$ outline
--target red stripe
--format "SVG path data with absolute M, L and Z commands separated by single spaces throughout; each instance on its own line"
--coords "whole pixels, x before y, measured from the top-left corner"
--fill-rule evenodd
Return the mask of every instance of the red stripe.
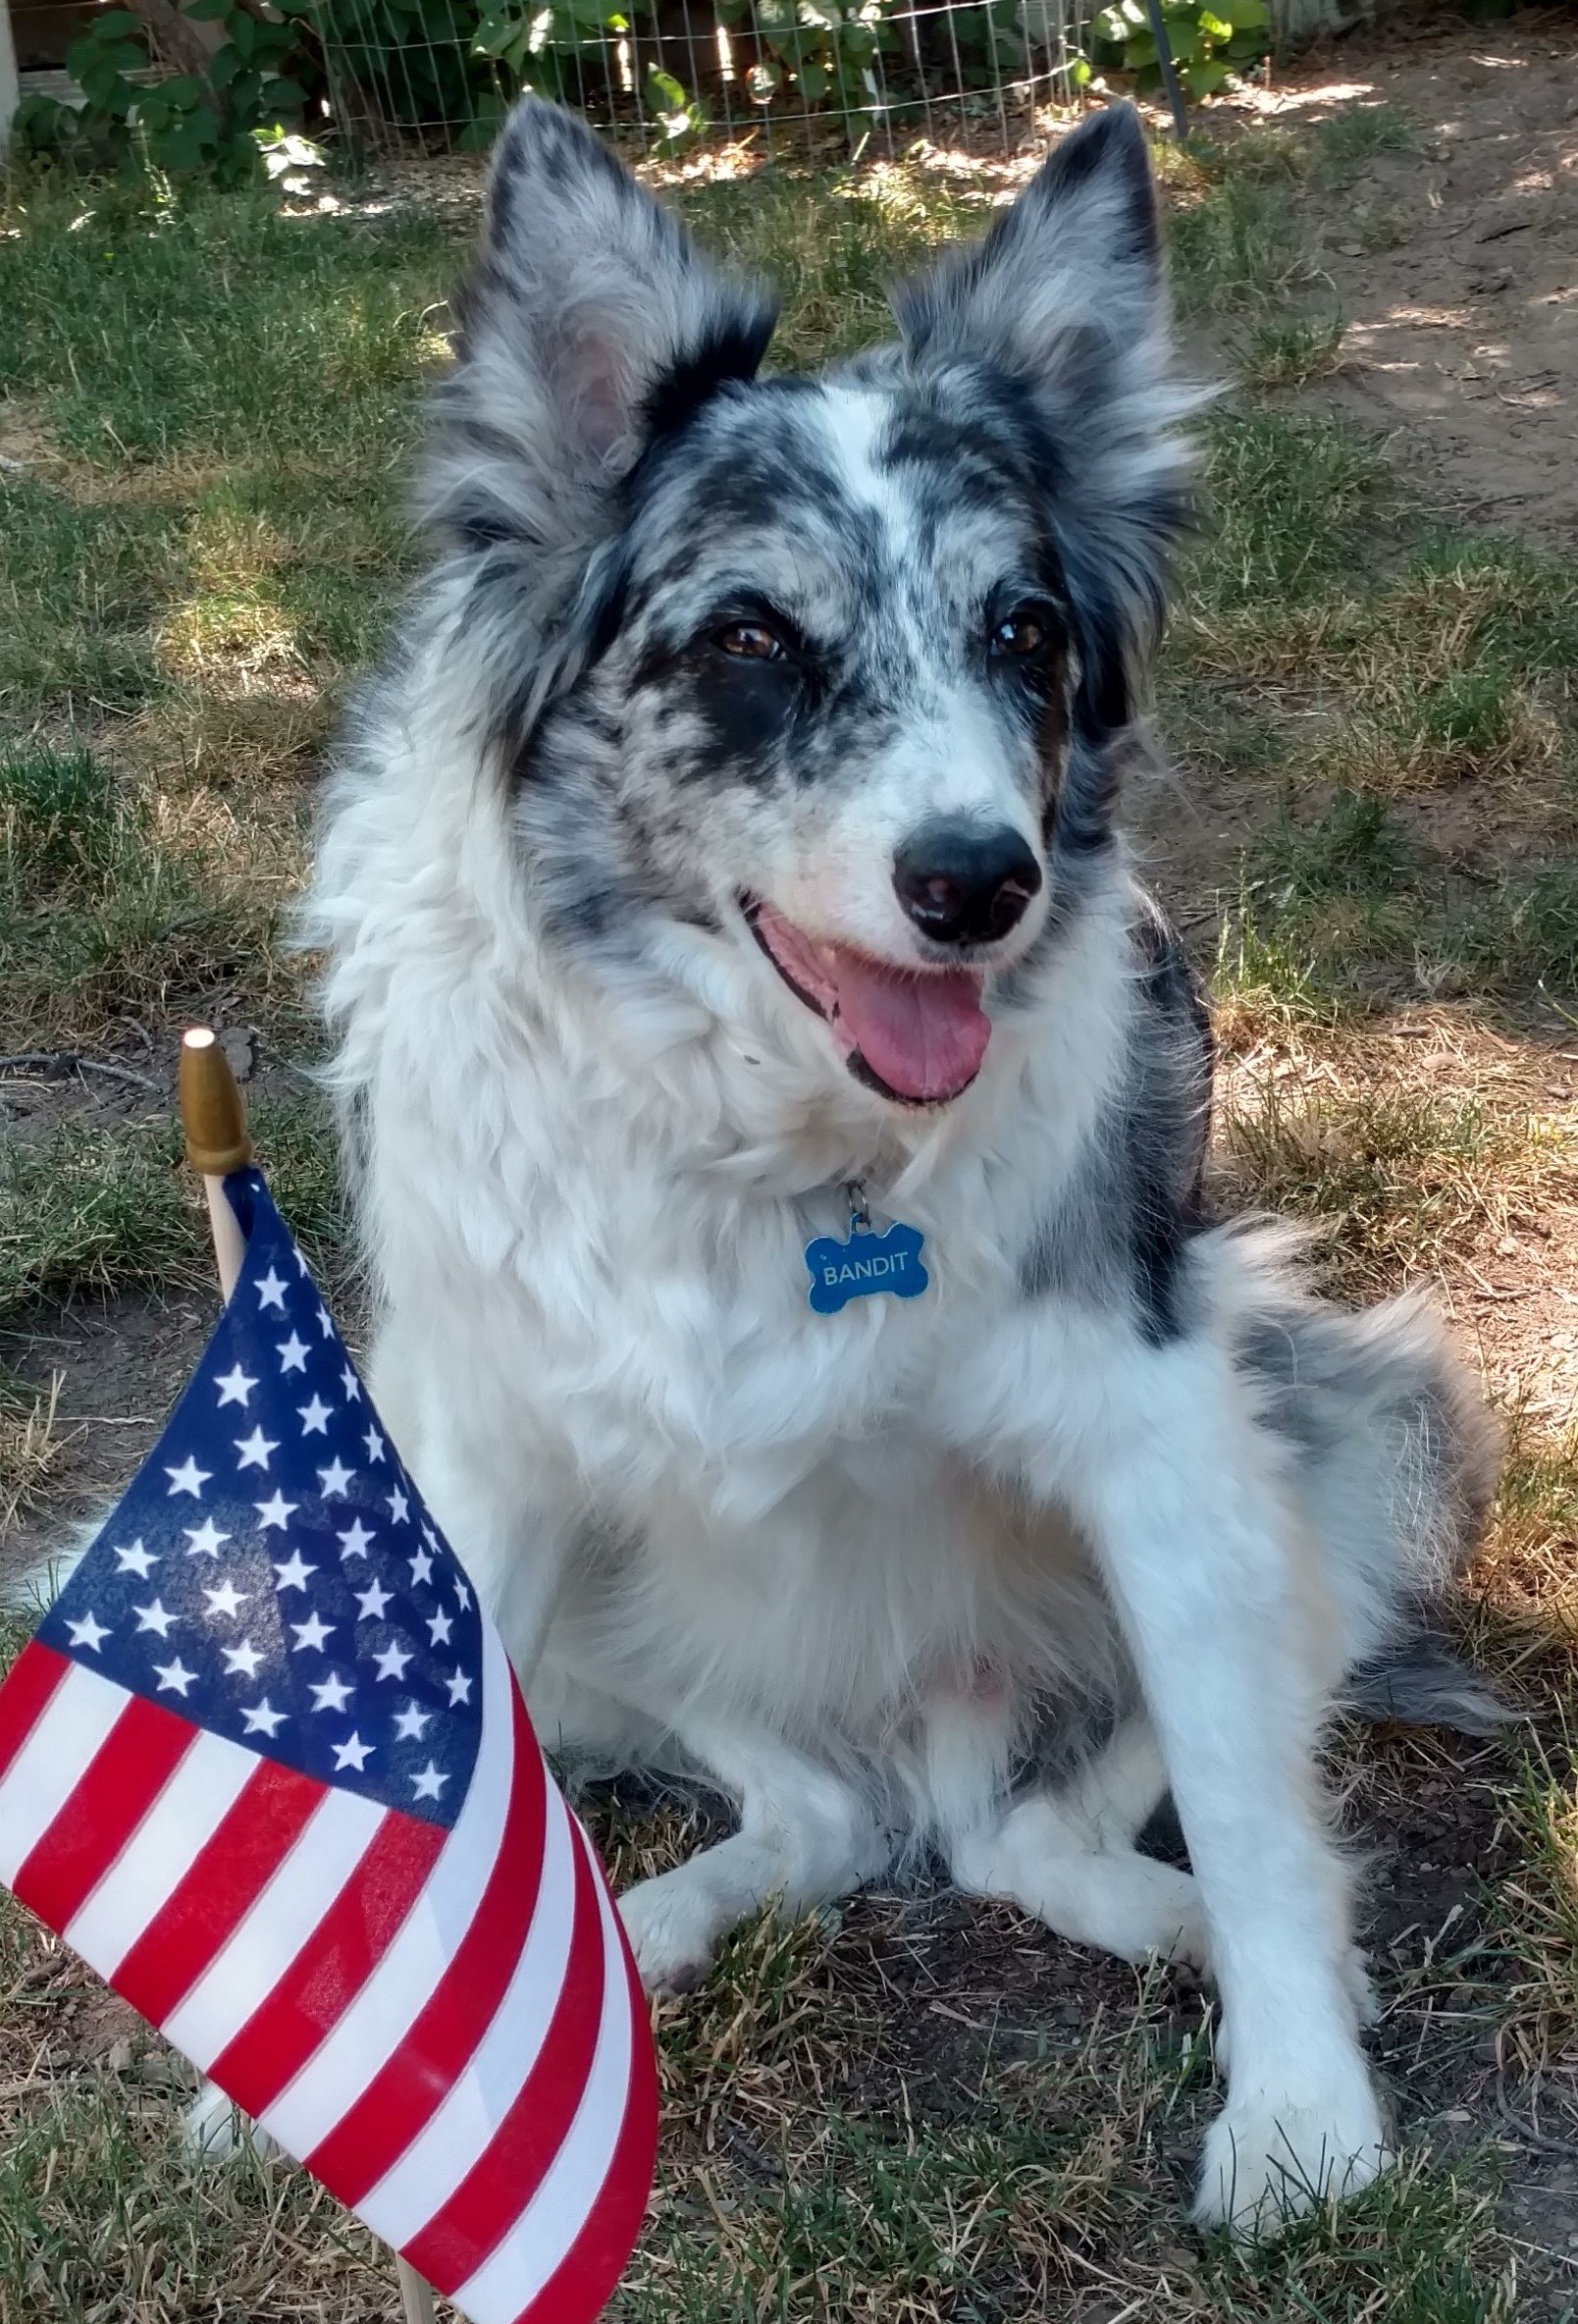
M 446 2203 L 401 2251 L 412 2267 L 443 2293 L 454 2292 L 483 2262 L 514 2223 L 560 2149 L 585 2092 L 603 2013 L 605 1954 L 598 1897 L 599 1876 L 578 1826 L 574 1826 L 575 1889 L 570 1944 L 565 1973 L 541 2052 L 478 2159 Z
M 640 2233 L 651 2189 L 658 2143 L 658 2098 L 656 2057 L 648 2005 L 623 1941 L 632 2015 L 632 2048 L 630 2086 L 621 2129 L 605 2182 L 574 2244 L 547 2284 L 516 2319 L 516 2324 L 567 2324 L 568 2319 L 588 2320 L 599 2314 L 613 2293 Z
M 70 1660 L 33 1640 L 24 1649 L 0 1690 L 0 1777 L 7 1771 L 58 1686 L 74 1666 Z
M 354 2103 L 304 2160 L 305 2166 L 352 2208 L 366 2196 L 431 2118 L 467 2063 L 498 2007 L 519 1956 L 534 1912 L 541 1876 L 548 1794 L 543 1763 L 514 1683 L 511 1792 L 495 1863 L 469 1927 L 442 1980 L 396 2048 Z
M 19 1869 L 12 1884 L 17 1894 L 52 1928 L 63 1930 L 122 1852 L 198 1734 L 198 1728 L 167 1707 L 138 1696 L 129 1696 L 127 1706 L 92 1756 L 57 1815 Z
M 162 2026 L 205 1971 L 289 1853 L 306 1822 L 326 1795 L 326 1787 L 278 1763 L 262 1761 L 146 1928 L 113 1971 L 111 1982 L 151 2023 Z
M 388 1812 L 348 1875 L 343 1887 L 266 1998 L 209 2066 L 210 2078 L 248 2114 L 259 2115 L 308 2060 L 373 1972 L 417 1900 L 448 1836 L 447 1828 L 395 1812 Z

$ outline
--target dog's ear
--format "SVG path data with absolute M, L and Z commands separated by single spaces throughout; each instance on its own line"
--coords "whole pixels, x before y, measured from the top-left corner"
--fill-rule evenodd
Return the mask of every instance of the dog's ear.
M 555 549 L 597 524 L 598 507 L 657 429 L 671 426 L 726 382 L 753 376 L 771 337 L 775 307 L 755 286 L 731 279 L 702 257 L 683 231 L 577 118 L 558 107 L 528 98 L 514 108 L 495 147 L 483 253 L 460 298 L 456 366 L 441 395 L 439 439 L 428 475 L 430 513 L 464 542 L 519 541 Z
M 1139 117 L 1131 105 L 1111 105 L 1061 140 L 1026 188 L 978 243 L 951 252 L 934 270 L 898 289 L 892 303 L 905 341 L 917 362 L 982 361 L 1011 376 L 1035 400 L 1051 464 L 1049 500 L 1077 606 L 1119 660 L 1101 678 L 1122 710 L 1122 661 L 1149 641 L 1162 615 L 1168 546 L 1185 520 L 1189 449 L 1177 424 L 1199 398 L 1171 381 L 1167 302 L 1155 194 Z

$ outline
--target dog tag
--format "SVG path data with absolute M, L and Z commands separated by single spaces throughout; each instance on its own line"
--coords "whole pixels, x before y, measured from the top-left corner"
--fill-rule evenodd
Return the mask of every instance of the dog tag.
M 914 1298 L 925 1291 L 930 1279 L 921 1261 L 922 1234 L 907 1224 L 896 1223 L 879 1233 L 872 1230 L 868 1210 L 859 1189 L 852 1188 L 854 1203 L 849 1236 L 844 1240 L 827 1237 L 814 1239 L 805 1248 L 805 1258 L 811 1277 L 809 1303 L 817 1314 L 837 1315 L 850 1300 L 883 1294 L 902 1298 Z

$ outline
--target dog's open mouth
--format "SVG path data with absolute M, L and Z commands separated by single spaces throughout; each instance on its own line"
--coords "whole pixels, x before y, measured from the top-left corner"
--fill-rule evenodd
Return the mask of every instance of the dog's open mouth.
M 806 934 L 760 899 L 745 899 L 746 917 L 760 945 L 794 994 L 824 1019 L 851 1072 L 881 1094 L 909 1104 L 941 1103 L 956 1097 L 973 1081 L 984 1059 L 992 1028 L 981 1007 L 982 973 L 972 969 L 903 971 L 845 946 Z

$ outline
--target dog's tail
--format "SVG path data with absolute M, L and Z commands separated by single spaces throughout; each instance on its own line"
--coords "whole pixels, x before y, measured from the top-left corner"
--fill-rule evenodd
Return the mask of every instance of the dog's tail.
M 1478 1545 L 1497 1484 L 1500 1437 L 1478 1386 L 1450 1349 L 1439 1320 L 1425 1300 L 1409 1295 L 1358 1315 L 1307 1297 L 1283 1267 L 1268 1273 L 1263 1297 L 1242 1318 L 1239 1360 L 1256 1385 L 1265 1421 L 1289 1444 L 1314 1537 L 1328 1558 L 1343 1624 L 1344 1665 L 1341 1705 L 1373 1717 L 1485 1733 L 1507 1717 L 1492 1689 L 1450 1650 L 1448 1611 L 1453 1585 Z

